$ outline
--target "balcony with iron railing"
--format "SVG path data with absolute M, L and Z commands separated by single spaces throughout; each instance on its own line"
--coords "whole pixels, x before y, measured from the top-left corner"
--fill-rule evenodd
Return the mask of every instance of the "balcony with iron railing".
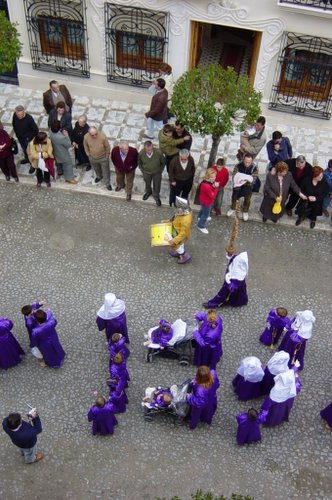
M 321 16 L 325 17 L 327 15 L 332 15 L 332 0 L 278 0 L 278 6 L 285 8 L 305 14 L 312 15 Z

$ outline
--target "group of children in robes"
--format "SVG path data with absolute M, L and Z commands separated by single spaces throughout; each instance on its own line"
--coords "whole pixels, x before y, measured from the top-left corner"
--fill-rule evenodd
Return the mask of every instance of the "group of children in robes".
M 99 434 L 104 435 L 113 434 L 114 430 L 114 426 L 118 423 L 115 414 L 121 413 L 125 412 L 128 399 L 126 392 L 130 378 L 126 365 L 126 361 L 130 354 L 128 347 L 129 341 L 124 300 L 116 296 L 112 293 L 106 293 L 104 299 L 104 305 L 98 310 L 96 321 L 99 331 L 105 330 L 107 343 L 110 357 L 109 364 L 109 377 L 107 381 L 109 392 L 108 399 L 97 392 L 94 393 L 97 398 L 95 403 L 90 409 L 87 416 L 89 422 L 92 422 L 92 431 L 93 435 Z
M 43 304 L 38 302 L 31 305 L 27 305 L 22 307 L 21 311 L 24 316 L 26 326 L 29 338 L 29 344 L 32 354 L 38 358 L 42 367 L 60 368 L 64 360 L 65 353 L 59 340 L 56 329 L 57 321 L 49 308 L 45 311 L 41 308 Z M 10 319 L 2 317 L 0 319 L 0 368 L 8 369 L 20 363 L 25 352 L 12 333 L 13 323 Z

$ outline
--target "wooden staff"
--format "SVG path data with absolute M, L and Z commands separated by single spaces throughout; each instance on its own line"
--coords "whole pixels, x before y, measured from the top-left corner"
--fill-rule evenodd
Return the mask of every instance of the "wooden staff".
M 231 255 L 235 253 L 235 241 L 238 235 L 239 222 L 240 218 L 240 200 L 237 200 L 236 203 L 235 214 L 235 218 L 230 238 L 229 243 L 226 249 L 227 253 Z

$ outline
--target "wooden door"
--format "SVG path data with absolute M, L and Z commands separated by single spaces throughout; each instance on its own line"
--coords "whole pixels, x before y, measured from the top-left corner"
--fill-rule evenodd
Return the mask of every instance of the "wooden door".
M 203 28 L 201 23 L 197 21 L 191 21 L 191 35 L 190 48 L 189 61 L 189 65 L 188 69 L 190 70 L 198 66 L 202 50 Z
M 253 39 L 252 48 L 252 53 L 249 70 L 249 80 L 253 86 L 256 74 L 258 60 L 260 49 L 262 36 L 262 32 L 256 32 Z

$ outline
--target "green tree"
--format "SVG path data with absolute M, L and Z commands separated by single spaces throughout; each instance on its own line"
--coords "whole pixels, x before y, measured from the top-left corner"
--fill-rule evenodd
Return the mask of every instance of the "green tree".
M 11 23 L 6 17 L 5 12 L 0 11 L 0 73 L 8 72 L 12 70 L 15 62 L 21 55 L 22 51 L 22 44 L 19 39 L 19 34 L 16 27 L 18 23 Z
M 247 77 L 239 76 L 233 68 L 229 67 L 225 70 L 218 63 L 199 66 L 183 74 L 175 84 L 172 99 L 172 111 L 178 120 L 186 125 L 194 132 L 203 136 L 211 134 L 213 142 L 209 159 L 208 166 L 214 165 L 221 137 L 242 129 L 247 125 L 255 122 L 260 113 L 261 94 L 254 89 Z

